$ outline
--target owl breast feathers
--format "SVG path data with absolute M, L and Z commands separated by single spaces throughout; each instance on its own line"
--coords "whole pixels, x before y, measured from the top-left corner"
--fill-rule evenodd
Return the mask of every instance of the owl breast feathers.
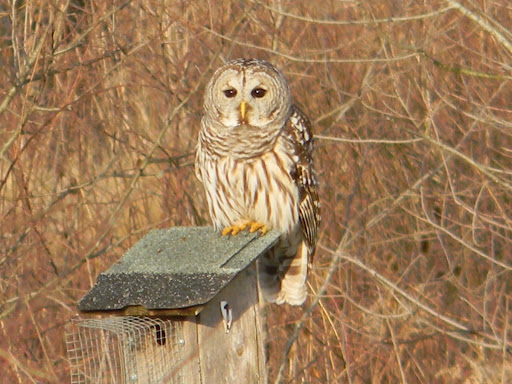
M 312 155 L 313 139 L 309 120 L 292 102 L 289 86 L 282 73 L 268 62 L 254 59 L 240 59 L 229 62 L 214 73 L 206 88 L 204 104 L 204 115 L 201 123 L 196 158 L 196 175 L 204 185 L 210 214 L 215 228 L 225 234 L 235 235 L 248 227 L 250 231 L 260 230 L 263 234 L 270 229 L 277 229 L 281 234 L 278 243 L 258 260 L 258 278 L 261 291 L 268 301 L 283 304 L 300 305 L 305 301 L 308 266 L 314 253 L 320 216 L 316 177 L 314 172 Z

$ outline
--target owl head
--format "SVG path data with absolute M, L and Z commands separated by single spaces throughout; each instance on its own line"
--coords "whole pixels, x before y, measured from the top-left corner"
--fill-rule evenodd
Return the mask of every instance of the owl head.
M 258 129 L 263 130 L 280 129 L 289 116 L 291 105 L 291 96 L 288 84 L 282 73 L 268 62 L 256 59 L 237 59 L 227 63 L 214 73 L 206 88 L 204 106 L 205 118 L 216 123 L 218 129 L 230 130 L 237 129 Z

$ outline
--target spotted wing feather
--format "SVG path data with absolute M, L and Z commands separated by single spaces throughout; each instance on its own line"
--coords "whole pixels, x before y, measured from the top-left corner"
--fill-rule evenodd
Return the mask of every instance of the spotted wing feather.
M 299 216 L 304 236 L 310 250 L 310 259 L 315 252 L 318 228 L 320 220 L 320 207 L 318 195 L 318 184 L 313 166 L 313 137 L 309 120 L 298 108 L 294 106 L 286 128 L 287 132 L 292 138 L 297 158 L 292 177 L 296 180 L 299 191 Z

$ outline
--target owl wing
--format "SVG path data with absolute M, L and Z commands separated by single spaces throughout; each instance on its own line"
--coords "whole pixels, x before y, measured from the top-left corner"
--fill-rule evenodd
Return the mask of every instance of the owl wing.
M 318 195 L 318 184 L 314 168 L 312 155 L 313 149 L 313 138 L 310 120 L 296 107 L 292 105 L 292 111 L 287 124 L 286 130 L 292 140 L 296 156 L 295 167 L 291 173 L 299 189 L 299 215 L 304 237 L 309 248 L 309 259 L 311 260 L 315 250 L 319 224 L 320 220 L 320 205 Z

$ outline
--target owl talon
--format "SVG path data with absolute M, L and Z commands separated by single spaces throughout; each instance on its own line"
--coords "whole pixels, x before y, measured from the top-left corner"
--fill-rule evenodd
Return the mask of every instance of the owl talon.
M 261 223 L 256 222 L 252 222 L 247 225 L 250 225 L 249 232 L 252 233 L 253 233 L 259 230 L 261 236 L 265 234 L 269 231 L 269 228 L 265 225 Z
M 229 235 L 233 236 L 237 234 L 242 230 L 243 230 L 240 226 L 234 225 L 226 227 L 221 231 L 222 236 L 226 236 Z
M 267 226 L 261 223 L 251 221 L 245 222 L 239 224 L 235 224 L 230 226 L 225 227 L 221 233 L 223 237 L 229 235 L 234 236 L 249 227 L 249 233 L 253 233 L 259 230 L 262 235 L 266 234 L 269 230 Z

